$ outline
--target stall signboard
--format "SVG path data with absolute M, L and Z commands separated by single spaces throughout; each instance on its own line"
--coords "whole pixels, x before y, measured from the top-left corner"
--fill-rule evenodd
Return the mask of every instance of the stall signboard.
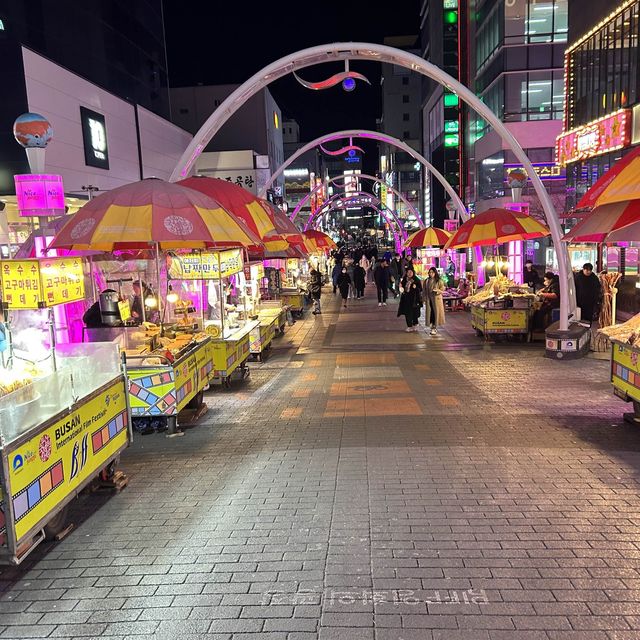
M 80 258 L 64 257 L 57 258 L 44 258 L 39 260 L 41 278 L 43 289 L 44 306 L 53 306 L 85 299 L 83 264 Z
M 39 265 L 37 260 L 5 260 L 0 263 L 0 274 L 2 289 L 2 301 L 11 309 L 39 309 L 44 296 L 41 282 Z
M 591 122 L 587 124 L 561 134 L 556 140 L 556 161 L 559 166 L 563 167 L 570 163 L 597 156 L 629 146 L 631 141 L 632 118 L 630 109 L 623 109 L 614 113 Z
M 14 176 L 17 203 L 20 215 L 24 217 L 37 216 L 56 216 L 65 214 L 65 202 L 63 180 L 61 175 L 37 174 L 21 174 Z
M 83 266 L 80 258 L 63 257 L 26 260 L 8 260 L 0 261 L 0 275 L 2 290 L 2 299 L 9 309 L 35 309 L 54 306 L 85 299 Z
M 123 301 L 119 301 L 118 304 L 121 322 L 125 322 L 131 318 L 131 310 L 130 303 L 127 299 Z
M 193 254 L 168 256 L 169 278 L 174 279 L 183 279 L 187 280 L 198 279 L 204 280 L 224 278 L 243 271 L 242 252 L 240 248 L 217 252 L 204 252 Z
M 89 478 L 97 474 L 119 451 L 127 446 L 129 424 L 124 383 L 122 379 L 118 379 L 104 390 L 9 453 L 9 486 L 11 510 L 15 524 L 16 538 L 18 542 L 30 532 L 41 527 L 49 514 Z

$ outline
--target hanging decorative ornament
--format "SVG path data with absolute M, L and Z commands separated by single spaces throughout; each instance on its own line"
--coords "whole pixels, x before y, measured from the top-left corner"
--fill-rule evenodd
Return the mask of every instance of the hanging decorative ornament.
M 356 80 L 360 80 L 365 82 L 370 85 L 371 84 L 367 77 L 362 74 L 355 72 L 349 70 L 349 59 L 345 60 L 345 70 L 330 77 L 324 80 L 316 82 L 310 82 L 303 79 L 294 72 L 293 75 L 300 84 L 306 88 L 313 90 L 323 90 L 331 88 L 341 83 L 343 88 L 346 92 L 352 92 L 356 87 Z

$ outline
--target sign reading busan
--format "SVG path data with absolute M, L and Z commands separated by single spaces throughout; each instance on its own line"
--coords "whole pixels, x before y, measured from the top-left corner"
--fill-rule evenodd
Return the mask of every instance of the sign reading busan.
M 81 106 L 80 108 L 85 160 L 85 165 L 105 169 L 109 169 L 109 161 L 105 119 L 103 115 Z
M 556 160 L 558 165 L 563 167 L 570 163 L 597 156 L 629 146 L 631 139 L 632 121 L 630 109 L 623 109 L 614 113 L 562 134 L 556 140 Z

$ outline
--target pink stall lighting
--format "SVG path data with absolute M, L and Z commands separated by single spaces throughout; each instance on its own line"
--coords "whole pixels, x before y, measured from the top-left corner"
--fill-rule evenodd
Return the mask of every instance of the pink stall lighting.
M 25 217 L 40 216 L 56 216 L 65 214 L 65 202 L 63 181 L 61 175 L 41 174 L 20 174 L 14 176 L 17 202 L 20 215 Z

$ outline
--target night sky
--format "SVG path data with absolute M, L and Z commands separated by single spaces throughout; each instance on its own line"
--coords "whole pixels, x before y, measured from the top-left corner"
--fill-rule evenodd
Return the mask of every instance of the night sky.
M 385 12 L 373 10 L 374 3 L 352 0 L 313 2 L 202 1 L 164 0 L 165 22 L 170 83 L 173 87 L 200 84 L 241 83 L 272 61 L 306 47 L 338 41 L 361 41 L 381 43 L 386 36 L 417 34 L 419 30 L 419 0 L 395 0 L 387 3 Z M 355 91 L 348 93 L 337 87 L 320 92 L 305 89 L 290 75 L 269 86 L 285 117 L 292 117 L 300 124 L 302 140 L 310 140 L 325 133 L 348 128 L 376 129 L 375 122 L 381 111 L 380 82 L 381 64 L 355 61 L 349 66 L 369 77 L 372 87 L 359 82 Z M 299 76 L 316 82 L 344 69 L 343 63 L 331 63 L 301 70 Z

